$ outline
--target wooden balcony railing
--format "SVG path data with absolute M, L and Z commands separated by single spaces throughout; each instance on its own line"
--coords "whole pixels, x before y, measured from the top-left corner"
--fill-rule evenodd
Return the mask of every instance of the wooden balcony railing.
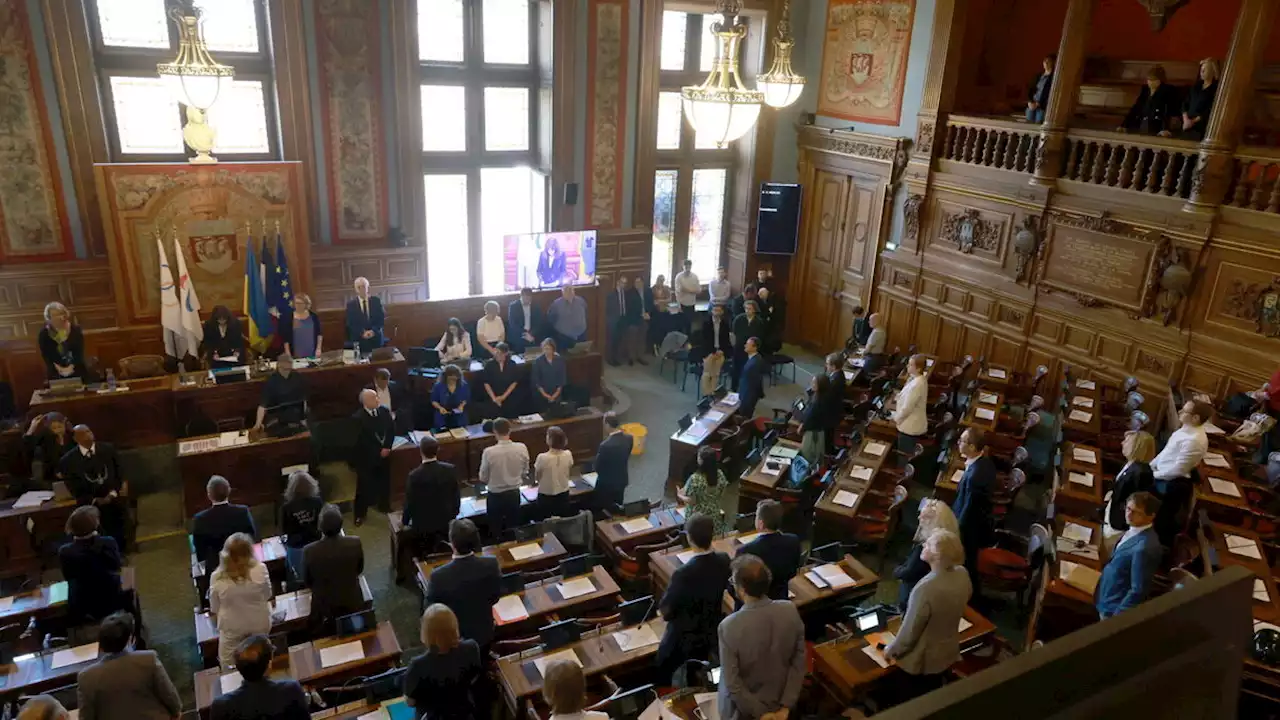
M 1198 159 L 1199 145 L 1188 141 L 1087 130 L 1069 130 L 1060 177 L 1074 181 L 1155 195 L 1188 199 L 1191 193 L 1192 175 Z
M 946 132 L 941 153 L 941 159 L 973 165 L 1027 173 L 1034 173 L 1036 153 L 1040 142 L 1040 126 L 998 119 L 962 116 L 950 116 L 947 121 Z
M 1272 213 L 1280 213 L 1280 148 L 1244 147 L 1233 158 L 1232 183 L 1223 202 L 1224 205 Z

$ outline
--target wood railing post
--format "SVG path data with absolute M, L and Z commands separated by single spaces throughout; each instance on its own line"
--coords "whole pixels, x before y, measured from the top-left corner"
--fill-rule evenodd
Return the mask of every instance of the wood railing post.
M 1031 182 L 1038 185 L 1055 185 L 1062 164 L 1062 155 L 1066 141 L 1067 125 L 1073 114 L 1083 74 L 1086 41 L 1093 11 L 1096 0 L 1070 0 L 1068 6 L 1061 37 L 1054 77 L 1041 134 L 1041 142 L 1035 157 L 1034 175 Z

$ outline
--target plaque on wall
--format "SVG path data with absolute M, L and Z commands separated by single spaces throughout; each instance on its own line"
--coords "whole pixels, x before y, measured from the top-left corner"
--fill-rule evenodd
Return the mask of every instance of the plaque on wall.
M 1144 239 L 1124 237 L 1055 224 L 1051 226 L 1048 257 L 1043 268 L 1042 283 L 1049 287 L 1138 312 L 1142 310 L 1143 296 L 1155 246 Z

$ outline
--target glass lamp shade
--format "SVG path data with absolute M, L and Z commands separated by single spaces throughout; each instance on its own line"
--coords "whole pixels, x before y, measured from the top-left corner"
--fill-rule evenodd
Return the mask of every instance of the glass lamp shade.
M 203 111 L 208 110 L 215 102 L 225 84 L 229 85 L 232 76 L 214 75 L 192 75 L 177 73 L 168 73 L 161 71 L 160 75 L 169 88 L 172 95 L 181 104 L 195 107 Z
M 722 20 L 711 26 L 718 43 L 715 65 L 702 85 L 684 87 L 681 92 L 685 116 L 698 134 L 713 139 L 719 149 L 743 136 L 753 127 L 759 116 L 765 94 L 757 90 L 749 90 L 744 87 L 738 74 L 737 53 L 739 44 L 746 33 L 745 25 L 736 23 L 736 14 L 722 14 Z
M 787 107 L 798 100 L 804 88 L 805 79 L 794 72 L 791 66 L 791 54 L 793 42 L 775 39 L 775 55 L 773 63 L 769 70 L 758 79 L 758 87 L 764 94 L 764 102 L 773 107 L 780 108 Z

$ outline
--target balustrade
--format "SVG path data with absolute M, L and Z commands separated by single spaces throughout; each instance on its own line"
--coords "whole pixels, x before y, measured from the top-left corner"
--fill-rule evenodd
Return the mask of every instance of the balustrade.
M 1184 198 L 1190 197 L 1193 173 L 1198 159 L 1199 146 L 1194 142 L 1146 136 L 1134 136 L 1083 130 L 1070 130 L 1059 177 L 1070 180 L 1148 194 Z
M 1234 156 L 1232 167 L 1232 180 L 1222 204 L 1229 206 L 1271 213 L 1280 213 L 1280 149 L 1268 148 L 1246 147 Z
M 973 165 L 1026 173 L 1033 173 L 1035 160 L 1040 141 L 1040 126 L 986 118 L 952 116 L 948 119 L 940 155 L 941 159 Z

